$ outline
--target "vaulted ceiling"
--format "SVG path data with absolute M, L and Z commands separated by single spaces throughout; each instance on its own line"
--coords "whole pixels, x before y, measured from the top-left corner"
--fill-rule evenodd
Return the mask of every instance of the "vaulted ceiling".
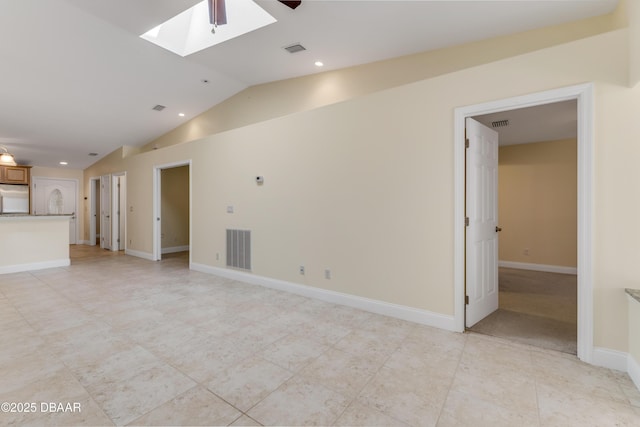
M 424 1 L 304 0 L 301 6 L 293 10 L 274 0 L 255 0 L 259 5 L 277 19 L 276 23 L 186 57 L 181 57 L 141 39 L 139 35 L 198 2 L 193 0 L 0 0 L 0 145 L 6 146 L 22 164 L 57 167 L 60 161 L 68 161 L 68 168 L 83 169 L 122 145 L 141 146 L 252 85 L 316 73 L 543 27 L 609 13 L 616 7 L 617 0 L 486 1 Z M 292 55 L 282 48 L 300 42 L 307 50 Z M 162 113 L 151 109 L 158 104 L 166 106 Z M 325 64 L 321 69 L 313 65 L 318 59 Z

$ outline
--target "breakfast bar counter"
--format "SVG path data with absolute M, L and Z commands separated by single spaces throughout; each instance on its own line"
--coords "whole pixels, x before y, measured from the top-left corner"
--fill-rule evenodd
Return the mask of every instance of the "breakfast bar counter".
M 19 214 L 0 215 L 0 274 L 3 274 L 65 266 L 70 265 L 69 250 L 69 215 L 44 215 L 40 216 Z

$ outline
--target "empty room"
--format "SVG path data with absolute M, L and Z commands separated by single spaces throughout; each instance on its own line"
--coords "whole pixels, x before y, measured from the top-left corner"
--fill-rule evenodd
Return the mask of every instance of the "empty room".
M 0 87 L 0 425 L 348 425 L 352 426 L 637 425 L 640 419 L 640 278 L 637 270 L 640 197 L 637 193 L 640 122 L 640 4 L 632 0 L 554 1 L 456 1 L 94 0 L 0 0 L 2 79 Z M 536 315 L 541 299 L 518 299 L 531 289 L 503 288 L 505 271 L 519 277 L 540 266 L 554 266 L 573 280 L 569 297 L 549 314 L 564 324 L 546 323 L 531 328 L 546 336 L 555 329 L 569 332 L 568 347 L 541 345 L 541 340 L 474 330 L 474 325 L 504 314 L 509 297 L 523 311 L 505 324 Z M 547 139 L 537 136 L 520 147 L 499 145 L 507 137 L 479 117 L 558 104 L 571 106 L 571 115 L 549 114 L 546 124 L 571 125 L 575 134 Z M 553 144 L 554 160 L 565 147 L 572 166 L 537 171 L 536 179 L 524 181 L 545 144 Z M 550 183 L 535 202 L 522 182 Z M 516 220 L 534 209 L 548 225 Z M 559 196 L 561 182 L 572 188 Z

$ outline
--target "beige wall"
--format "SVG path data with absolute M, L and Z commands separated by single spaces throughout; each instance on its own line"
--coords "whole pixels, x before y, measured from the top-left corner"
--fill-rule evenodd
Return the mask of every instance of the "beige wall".
M 577 267 L 577 140 L 566 140 L 515 145 L 500 147 L 499 152 L 499 223 L 502 228 L 499 238 L 499 260 L 505 261 L 571 267 Z
M 189 245 L 189 166 L 183 166 L 161 170 L 161 231 L 162 237 L 161 246 L 163 249 L 168 248 L 172 248 Z
M 634 139 L 640 132 L 635 112 L 640 111 L 640 91 L 628 88 L 628 32 L 620 30 L 442 75 L 318 108 L 223 132 L 196 141 L 125 157 L 118 151 L 85 171 L 86 186 L 90 177 L 111 171 L 127 170 L 128 202 L 134 209 L 127 217 L 129 248 L 146 253 L 152 253 L 152 166 L 192 159 L 192 262 L 224 268 L 223 257 L 216 262 L 215 253 L 224 253 L 224 229 L 230 227 L 253 229 L 253 273 L 448 315 L 454 313 L 453 248 L 453 114 L 454 108 L 586 82 L 595 82 L 595 163 L 594 286 L 595 346 L 627 351 L 627 312 L 623 288 L 638 280 L 634 262 L 640 254 L 635 236 L 640 230 L 635 220 L 640 214 L 640 199 L 625 191 L 631 182 L 640 182 L 640 169 L 635 166 L 640 150 Z M 254 175 L 264 175 L 265 185 L 256 186 Z M 325 267 L 333 271 L 332 280 L 322 278 Z M 301 277 L 296 270 L 304 263 L 308 273 Z M 227 205 L 235 206 L 235 214 L 226 214 Z

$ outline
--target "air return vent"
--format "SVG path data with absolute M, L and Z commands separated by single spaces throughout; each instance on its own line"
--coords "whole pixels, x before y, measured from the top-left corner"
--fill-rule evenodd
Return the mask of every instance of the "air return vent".
M 306 50 L 306 48 L 300 44 L 299 43 L 295 43 L 297 44 L 294 44 L 283 48 L 286 50 L 290 53 L 295 53 L 300 52 Z
M 251 230 L 226 229 L 226 266 L 246 270 L 251 270 Z
M 491 122 L 493 128 L 501 127 L 505 127 L 509 125 L 509 120 L 507 119 L 503 120 L 500 120 Z
M 158 104 L 159 105 L 155 105 L 152 109 L 157 111 L 161 111 L 166 108 L 165 106 Z

